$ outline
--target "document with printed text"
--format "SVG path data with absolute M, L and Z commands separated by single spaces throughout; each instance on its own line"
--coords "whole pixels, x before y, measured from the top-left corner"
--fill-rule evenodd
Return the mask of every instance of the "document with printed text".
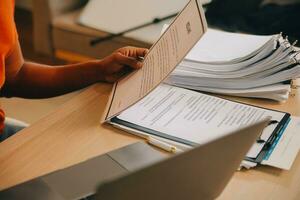
M 185 7 L 155 44 L 151 48 L 148 54 L 146 55 L 142 69 L 133 72 L 116 83 L 111 94 L 109 102 L 107 105 L 106 111 L 102 119 L 102 122 L 106 121 L 140 100 L 156 87 L 170 74 L 186 55 L 190 50 L 199 40 L 206 30 L 207 26 L 202 8 L 197 0 L 191 0 Z
M 127 125 L 134 128 L 147 132 L 151 132 L 155 135 L 175 141 L 193 146 L 193 145 L 202 144 L 217 138 L 224 136 L 249 125 L 253 124 L 266 118 L 271 118 L 271 120 L 279 122 L 286 116 L 286 113 L 266 109 L 240 103 L 231 101 L 217 97 L 165 84 L 162 84 L 152 92 L 133 106 L 126 110 L 116 117 L 119 121 L 118 123 Z M 267 141 L 279 123 L 272 124 L 265 128 L 261 135 L 261 139 Z M 247 155 L 254 158 L 259 154 L 265 143 L 259 143 L 254 145 Z

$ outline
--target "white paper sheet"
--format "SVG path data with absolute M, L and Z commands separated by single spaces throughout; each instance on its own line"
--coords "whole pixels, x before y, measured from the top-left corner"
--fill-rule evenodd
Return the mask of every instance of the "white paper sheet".
M 223 99 L 200 93 L 172 86 L 162 84 L 142 100 L 120 114 L 118 118 L 131 123 L 167 134 L 171 136 L 179 138 L 196 143 L 201 144 L 216 138 L 220 137 L 265 118 L 271 116 L 273 120 L 277 120 L 279 121 L 283 118 L 284 113 L 268 110 L 234 102 Z M 268 136 L 273 132 L 272 128 L 265 131 L 262 136 L 262 139 L 268 139 Z M 250 152 L 252 157 L 257 151 Z
M 263 161 L 262 164 L 277 167 L 283 169 L 288 170 L 291 168 L 294 161 L 298 153 L 300 146 L 300 117 L 295 117 L 293 116 L 288 126 L 281 137 L 268 159 Z
M 187 59 L 205 62 L 230 61 L 242 57 L 247 56 L 261 47 L 270 40 L 271 40 L 273 36 L 261 36 L 226 32 L 212 29 L 208 29 L 207 33 L 204 36 L 194 47 L 185 58 Z

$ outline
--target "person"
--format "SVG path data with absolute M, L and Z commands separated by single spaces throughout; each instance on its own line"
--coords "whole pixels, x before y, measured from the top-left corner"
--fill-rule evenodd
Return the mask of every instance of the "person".
M 0 2 L 0 79 L 1 97 L 8 97 L 37 98 L 47 98 L 57 96 L 83 88 L 89 85 L 100 81 L 113 82 L 117 80 L 130 70 L 138 69 L 142 67 L 142 63 L 138 58 L 146 56 L 147 51 L 145 48 L 128 47 L 121 48 L 117 50 L 110 55 L 102 59 L 92 60 L 82 63 L 57 66 L 51 66 L 38 63 L 28 62 L 24 60 L 19 42 L 14 19 L 14 0 L 5 0 Z M 6 123 L 4 111 L 0 108 L 0 142 L 11 136 L 22 128 L 22 123 Z

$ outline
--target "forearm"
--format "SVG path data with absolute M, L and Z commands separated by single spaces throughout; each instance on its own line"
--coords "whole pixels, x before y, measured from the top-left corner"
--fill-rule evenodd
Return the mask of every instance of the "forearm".
M 19 43 L 17 43 L 14 50 L 11 54 L 5 61 L 6 66 L 5 73 L 6 80 L 4 85 L 1 89 L 1 96 L 11 97 L 13 96 L 27 98 L 47 98 L 64 94 L 72 91 L 77 90 L 99 81 L 115 82 L 125 74 L 132 70 L 139 69 L 142 67 L 142 62 L 137 59 L 137 58 L 145 56 L 148 50 L 143 48 L 126 47 L 118 49 L 110 55 L 100 60 L 94 60 L 84 63 L 74 64 L 59 66 L 51 66 L 28 62 L 24 62 Z
M 6 83 L 3 90 L 5 96 L 11 96 L 27 98 L 47 98 L 60 95 L 76 90 L 83 88 L 98 81 L 102 80 L 101 73 L 101 66 L 100 61 L 95 60 L 84 63 L 75 64 L 59 66 L 51 66 L 27 62 L 24 63 L 20 70 L 14 78 Z

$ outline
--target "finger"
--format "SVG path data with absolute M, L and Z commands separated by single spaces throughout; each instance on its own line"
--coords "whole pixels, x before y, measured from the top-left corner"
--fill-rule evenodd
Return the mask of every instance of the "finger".
M 119 49 L 119 52 L 124 55 L 127 56 L 136 58 L 140 57 L 144 57 L 148 52 L 149 50 L 145 48 L 141 48 L 133 47 L 127 46 L 129 47 L 126 47 Z
M 147 54 L 149 50 L 144 48 L 135 48 L 135 57 L 145 57 L 146 53 Z
M 138 69 L 142 67 L 143 63 L 132 57 L 129 57 L 124 55 L 120 53 L 117 53 L 115 56 L 116 61 L 121 64 L 124 65 L 126 65 L 134 69 Z

